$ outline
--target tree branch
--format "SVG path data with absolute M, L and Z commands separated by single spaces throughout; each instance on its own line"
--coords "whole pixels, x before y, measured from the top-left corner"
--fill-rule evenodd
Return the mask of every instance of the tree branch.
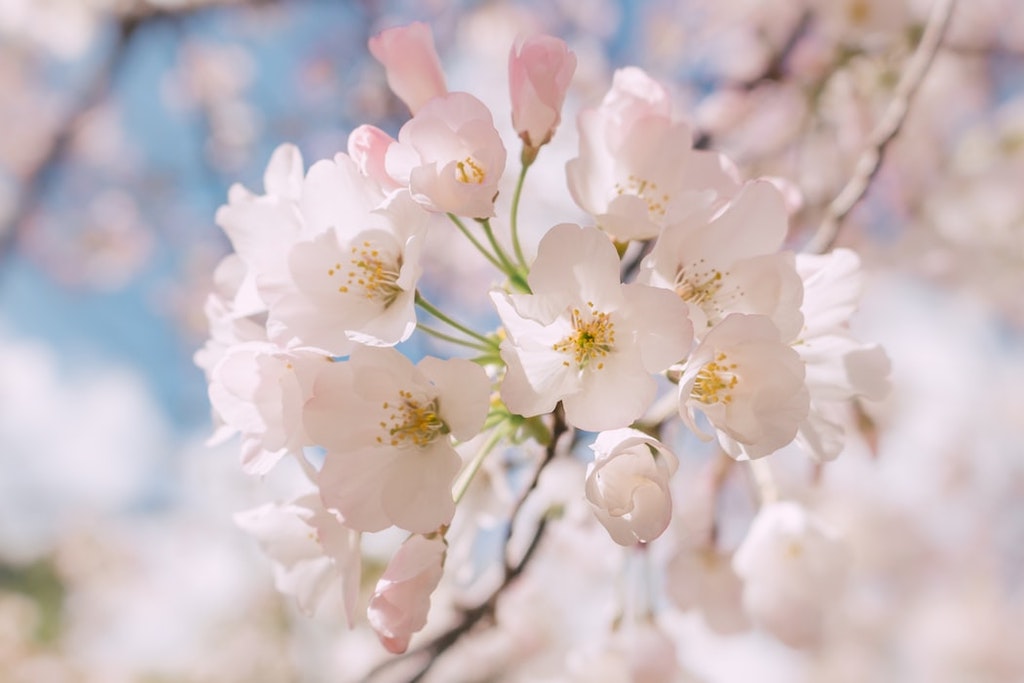
M 821 224 L 804 249 L 807 253 L 823 253 L 831 249 L 837 239 L 841 223 L 864 196 L 880 168 L 885 152 L 900 130 L 908 114 L 913 98 L 927 74 L 942 43 L 956 0 L 935 0 L 920 40 L 908 62 L 896 87 L 891 101 L 869 136 L 865 148 L 857 160 L 852 176 L 826 209 Z

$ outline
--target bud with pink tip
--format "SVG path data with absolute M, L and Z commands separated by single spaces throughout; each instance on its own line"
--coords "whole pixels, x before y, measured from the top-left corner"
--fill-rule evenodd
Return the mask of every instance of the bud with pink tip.
M 509 77 L 512 105 L 512 119 L 514 128 L 525 143 L 524 153 L 535 155 L 538 148 L 550 140 L 559 124 L 562 105 L 577 64 L 576 56 L 568 48 L 564 41 L 548 35 L 538 35 L 525 39 L 512 48 L 509 58 Z
M 398 98 L 402 100 L 414 114 L 431 99 L 447 92 L 445 79 L 429 25 L 421 22 L 416 22 L 408 25 L 385 30 L 370 39 L 368 45 L 370 52 L 385 68 L 388 85 Z

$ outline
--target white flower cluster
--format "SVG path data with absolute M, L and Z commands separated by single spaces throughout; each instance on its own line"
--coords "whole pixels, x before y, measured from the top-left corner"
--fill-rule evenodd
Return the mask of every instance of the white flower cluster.
M 591 226 L 562 223 L 548 229 L 529 262 L 519 239 L 515 217 L 526 172 L 554 133 L 577 60 L 562 41 L 545 35 L 526 39 L 512 49 L 509 65 L 513 124 L 524 145 L 508 235 L 498 239 L 490 225 L 507 152 L 486 105 L 468 93 L 448 91 L 428 26 L 417 24 L 384 32 L 370 41 L 370 51 L 387 69 L 388 84 L 413 112 L 396 139 L 369 125 L 354 130 L 346 153 L 304 169 L 298 149 L 286 144 L 275 152 L 266 170 L 263 196 L 234 186 L 216 218 L 235 248 L 216 272 L 217 289 L 208 302 L 212 338 L 196 360 L 206 372 L 219 436 L 241 434 L 243 469 L 262 476 L 286 456 L 295 456 L 317 490 L 288 504 L 263 506 L 238 517 L 278 564 L 277 585 L 310 610 L 329 582 L 341 581 L 350 621 L 359 598 L 360 535 L 395 527 L 411 533 L 384 571 L 369 603 L 368 620 L 388 650 L 401 653 L 426 622 L 431 595 L 443 576 L 449 529 L 459 503 L 483 460 L 498 444 L 532 433 L 539 441 L 555 420 L 596 435 L 594 460 L 580 489 L 613 540 L 624 546 L 649 543 L 663 534 L 673 516 L 671 482 L 678 458 L 656 435 L 667 420 L 650 415 L 660 389 L 675 384 L 672 416 L 737 460 L 758 459 L 797 441 L 817 462 L 836 458 L 842 447 L 843 407 L 853 397 L 881 398 L 887 388 L 888 361 L 881 348 L 854 340 L 847 327 L 859 295 L 858 259 L 850 250 L 810 256 L 783 250 L 788 228 L 787 200 L 778 180 L 742 181 L 732 163 L 716 152 L 693 149 L 691 128 L 674 114 L 667 91 L 638 68 L 620 69 L 602 102 L 579 113 L 580 149 L 566 168 L 570 196 L 593 218 Z M 495 265 L 504 284 L 489 293 L 502 325 L 499 331 L 476 331 L 429 303 L 419 290 L 427 231 L 461 233 Z M 786 636 L 794 630 L 784 610 L 816 598 L 805 591 L 831 585 L 831 576 L 806 581 L 804 575 L 835 563 L 809 556 L 831 550 L 814 522 L 786 523 L 786 533 L 818 533 L 808 541 L 778 541 L 770 518 L 758 521 L 735 566 L 742 578 L 759 574 L 764 555 L 791 586 L 792 601 L 763 589 L 765 581 L 748 581 L 751 617 Z M 415 364 L 393 347 L 420 330 L 474 351 L 474 360 L 426 357 Z M 465 464 L 454 446 L 487 431 L 481 451 Z M 303 453 L 312 446 L 325 451 L 322 466 L 314 466 Z M 436 330 L 416 315 L 419 308 L 447 327 Z M 811 561 L 803 574 L 787 571 Z

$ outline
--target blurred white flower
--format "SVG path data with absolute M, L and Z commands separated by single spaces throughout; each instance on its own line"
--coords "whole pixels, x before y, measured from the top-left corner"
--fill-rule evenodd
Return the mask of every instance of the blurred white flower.
M 821 642 L 823 621 L 828 608 L 834 604 L 843 585 L 849 563 L 848 552 L 838 533 L 813 516 L 802 505 L 787 501 L 767 505 L 758 512 L 745 539 L 733 557 L 733 568 L 743 581 L 743 605 L 754 624 L 772 634 L 786 644 L 796 647 L 811 646 Z

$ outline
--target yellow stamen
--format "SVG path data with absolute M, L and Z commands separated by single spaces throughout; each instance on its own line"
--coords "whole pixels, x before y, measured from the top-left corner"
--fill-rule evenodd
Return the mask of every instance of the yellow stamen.
M 614 188 L 617 196 L 630 195 L 637 197 L 646 203 L 650 217 L 656 219 L 665 217 L 668 203 L 670 198 L 668 194 L 658 192 L 658 187 L 655 182 L 640 178 L 631 174 L 624 183 L 616 182 Z
M 439 416 L 437 399 L 423 401 L 415 399 L 410 391 L 400 390 L 397 402 L 384 401 L 381 406 L 383 410 L 392 412 L 385 413 L 386 417 L 378 423 L 382 433 L 376 437 L 377 444 L 395 447 L 425 447 L 440 436 L 449 433 L 449 428 Z
M 727 363 L 727 356 L 723 353 L 719 353 L 716 358 L 702 367 L 698 373 L 691 391 L 690 397 L 706 405 L 718 403 L 729 404 L 733 401 L 732 391 L 740 381 L 734 372 L 737 367 L 736 363 Z
M 600 371 L 604 366 L 603 359 L 614 349 L 615 335 L 614 325 L 608 313 L 593 311 L 594 303 L 588 302 L 589 309 L 587 319 L 579 308 L 574 308 L 572 312 L 572 324 L 574 332 L 552 346 L 553 350 L 571 355 L 572 361 L 567 360 L 562 363 L 569 368 L 573 363 L 580 369 L 586 368 L 592 361 L 597 360 L 596 367 Z
M 460 182 L 466 184 L 482 184 L 486 177 L 486 173 L 482 166 L 475 160 L 471 157 L 467 157 L 463 160 L 456 163 L 456 179 Z

